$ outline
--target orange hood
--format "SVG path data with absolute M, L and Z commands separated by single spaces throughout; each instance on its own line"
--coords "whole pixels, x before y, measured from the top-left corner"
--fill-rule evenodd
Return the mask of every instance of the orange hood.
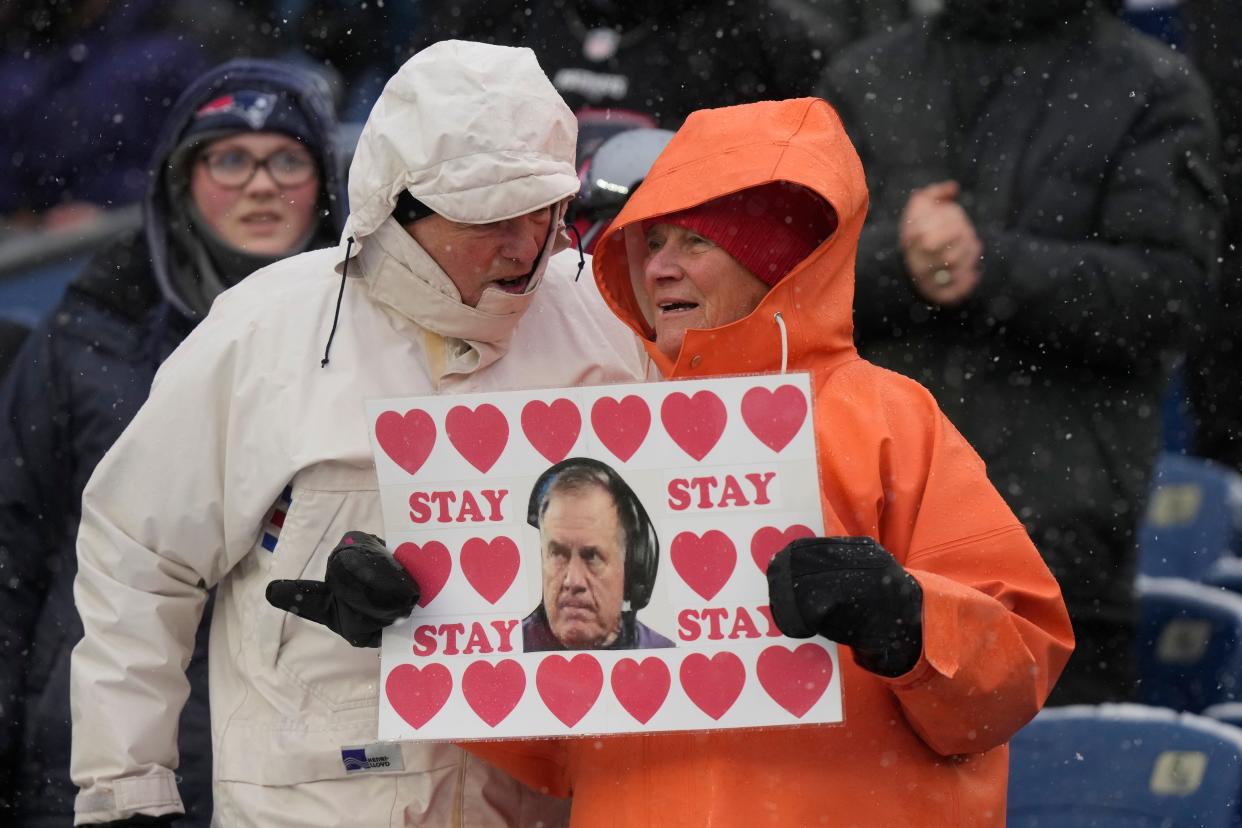
M 696 111 L 688 117 L 599 243 L 592 267 L 602 292 L 616 314 L 640 336 L 664 377 L 777 371 L 781 368 L 782 332 L 774 316 L 779 312 L 786 330 L 789 366 L 809 365 L 829 369 L 857 357 L 853 341 L 852 315 L 855 255 L 869 200 L 861 162 L 834 109 L 821 99 L 805 98 Z M 653 331 L 635 289 L 644 249 L 640 222 L 774 181 L 794 182 L 819 195 L 837 212 L 838 229 L 776 285 L 749 316 L 720 328 L 688 331 L 676 363 L 654 348 Z

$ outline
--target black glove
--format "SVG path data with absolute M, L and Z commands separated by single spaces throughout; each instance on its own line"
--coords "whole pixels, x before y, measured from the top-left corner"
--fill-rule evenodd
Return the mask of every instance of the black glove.
M 182 813 L 157 816 L 152 816 L 141 814 L 136 814 L 125 819 L 98 824 L 94 828 L 173 828 L 176 820 L 182 818 Z
M 767 571 L 771 611 L 777 627 L 789 638 L 807 638 L 817 634 L 852 648 L 856 662 L 869 671 L 887 677 L 898 677 L 913 668 L 922 653 L 922 591 L 918 583 L 885 549 L 869 536 L 797 539 L 775 555 Z
M 393 622 L 411 614 L 420 596 L 420 588 L 408 572 L 385 547 L 382 539 L 364 532 L 347 532 L 328 558 L 325 581 L 301 580 L 275 580 L 267 585 L 266 598 L 272 605 L 328 627 L 356 647 L 379 647 L 382 630 Z

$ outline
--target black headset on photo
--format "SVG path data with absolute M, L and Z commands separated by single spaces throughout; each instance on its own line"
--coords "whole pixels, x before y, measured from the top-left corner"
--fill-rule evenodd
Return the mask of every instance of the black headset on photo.
M 577 457 L 564 460 L 545 470 L 536 481 L 532 489 L 528 507 L 527 522 L 537 530 L 548 493 L 559 476 L 570 470 L 586 471 L 584 478 L 604 487 L 608 491 L 616 505 L 626 540 L 624 597 L 629 610 L 636 611 L 646 607 L 653 591 L 659 560 L 659 542 L 650 518 L 635 493 L 613 468 L 602 462 L 591 458 Z

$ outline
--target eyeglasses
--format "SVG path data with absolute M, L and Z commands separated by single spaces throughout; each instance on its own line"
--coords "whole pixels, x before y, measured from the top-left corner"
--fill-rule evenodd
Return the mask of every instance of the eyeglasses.
M 279 150 L 260 160 L 243 149 L 226 149 L 216 152 L 205 153 L 201 157 L 209 175 L 216 184 L 229 189 L 240 189 L 248 186 L 260 167 L 265 169 L 274 182 L 281 188 L 291 188 L 307 183 L 317 174 L 316 165 L 310 154 L 302 150 L 288 149 Z

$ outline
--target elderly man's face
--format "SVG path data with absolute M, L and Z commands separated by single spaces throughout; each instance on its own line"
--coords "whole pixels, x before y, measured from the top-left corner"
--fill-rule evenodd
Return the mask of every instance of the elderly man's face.
M 624 542 L 616 506 L 609 492 L 602 487 L 591 486 L 583 489 L 552 493 L 540 524 L 544 607 L 553 633 L 564 646 L 571 649 L 603 647 L 612 643 L 619 633 L 624 589 Z
M 460 224 L 437 215 L 428 216 L 408 225 L 408 231 L 419 244 L 440 266 L 459 291 L 463 303 L 471 307 L 476 307 L 485 290 L 490 288 L 513 294 L 522 294 L 528 289 L 533 269 L 543 249 L 550 228 L 553 208 L 548 207 L 512 219 L 484 224 Z
M 646 236 L 647 247 L 643 284 L 653 312 L 657 346 L 669 359 L 677 359 L 686 330 L 715 328 L 737 321 L 752 312 L 768 291 L 768 286 L 713 242 L 686 228 L 669 224 L 657 224 L 648 228 Z

